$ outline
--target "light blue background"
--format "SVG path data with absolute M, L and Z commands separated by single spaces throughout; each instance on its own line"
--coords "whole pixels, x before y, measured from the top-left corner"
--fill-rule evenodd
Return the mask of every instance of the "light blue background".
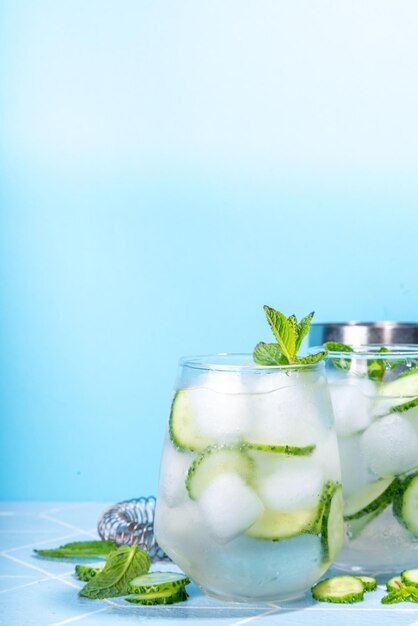
M 0 292 L 1 374 L 0 381 L 2 498 L 119 499 L 155 492 L 159 452 L 179 355 L 220 351 L 250 351 L 256 342 L 269 336 L 261 308 L 264 302 L 300 316 L 315 308 L 317 321 L 353 319 L 417 320 L 418 138 L 417 24 L 418 8 L 415 2 L 361 1 L 168 1 L 3 0 L 0 4 Z

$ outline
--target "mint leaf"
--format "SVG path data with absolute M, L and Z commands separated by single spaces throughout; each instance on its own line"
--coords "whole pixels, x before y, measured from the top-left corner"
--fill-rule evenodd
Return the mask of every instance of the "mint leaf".
M 280 350 L 278 344 L 269 344 L 262 342 L 258 343 L 253 352 L 253 360 L 257 363 L 261 365 L 270 366 L 286 364 L 288 362 Z
M 323 347 L 330 352 L 344 352 L 351 353 L 355 351 L 348 345 L 338 342 L 330 341 L 324 343 Z M 332 363 L 336 369 L 345 370 L 349 370 L 351 366 L 351 362 L 350 359 L 338 358 L 331 358 Z
M 341 342 L 328 341 L 323 344 L 323 346 L 326 350 L 330 351 L 341 352 L 354 352 L 353 348 L 350 346 L 346 344 L 340 343 Z
M 326 357 L 328 353 L 327 351 L 320 351 L 320 352 L 303 357 L 299 358 L 296 358 L 296 364 L 312 364 L 316 363 L 320 361 Z
M 35 549 L 34 552 L 40 556 L 52 558 L 69 558 L 86 557 L 88 558 L 107 555 L 116 548 L 115 544 L 109 541 L 85 541 L 69 543 L 54 549 Z
M 381 599 L 381 603 L 386 604 L 391 604 L 401 602 L 404 600 L 404 596 L 402 592 L 402 588 L 399 588 L 401 589 L 391 591 Z
M 298 336 L 299 332 L 298 325 L 297 317 L 293 314 L 286 318 L 289 320 L 288 321 L 293 328 L 295 334 L 296 340 L 297 341 Z
M 266 305 L 265 304 L 264 309 L 269 324 L 277 341 L 277 344 L 260 342 L 255 347 L 253 353 L 253 359 L 256 363 L 268 366 L 279 365 L 304 364 L 313 364 L 319 362 L 327 355 L 327 351 L 321 351 L 316 354 L 301 358 L 297 358 L 297 352 L 310 327 L 314 312 L 310 313 L 299 322 L 294 314 L 287 317 L 280 312 Z
M 406 602 L 411 602 L 418 603 L 418 588 L 411 585 L 406 585 L 404 584 L 397 589 L 390 591 L 387 595 L 382 598 L 381 602 L 384 604 L 391 604 L 405 601 Z
M 298 323 L 297 328 L 297 332 L 296 353 L 298 350 L 303 340 L 307 334 L 309 330 L 314 314 L 314 312 L 311 312 Z
M 286 318 L 282 313 L 266 305 L 264 308 L 268 321 L 282 353 L 286 358 L 288 363 L 292 363 L 296 354 L 296 334 L 293 323 Z
M 91 598 L 104 598 L 121 596 L 129 594 L 128 587 L 129 582 L 134 578 L 148 572 L 150 565 L 150 559 L 147 553 L 135 545 L 131 547 L 127 546 L 123 546 L 110 553 L 107 558 L 105 568 L 94 576 L 80 591 L 80 595 Z
M 385 373 L 386 369 L 385 361 L 381 359 L 376 359 L 374 360 L 369 360 L 367 364 L 368 373 L 368 377 L 372 380 L 381 381 Z M 379 354 L 389 352 L 389 351 L 385 346 L 381 346 L 377 353 Z M 388 363 L 391 368 L 393 366 Z

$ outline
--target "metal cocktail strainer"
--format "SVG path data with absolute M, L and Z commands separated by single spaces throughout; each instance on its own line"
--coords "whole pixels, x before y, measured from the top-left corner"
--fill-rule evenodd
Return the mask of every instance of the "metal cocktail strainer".
M 98 530 L 99 536 L 103 539 L 112 541 L 118 545 L 137 545 L 146 549 L 152 561 L 170 560 L 169 558 L 158 544 L 155 537 L 153 528 L 156 500 L 154 496 L 142 497 L 121 502 L 112 506 L 103 513 L 98 523 Z

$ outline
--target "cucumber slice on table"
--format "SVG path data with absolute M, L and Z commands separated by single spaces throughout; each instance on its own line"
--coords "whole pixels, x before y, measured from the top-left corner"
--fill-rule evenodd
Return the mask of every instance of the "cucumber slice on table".
M 395 591 L 402 587 L 403 586 L 403 582 L 402 581 L 401 576 L 396 576 L 389 579 L 386 583 L 386 587 L 389 592 L 391 591 Z
M 101 561 L 103 562 L 92 563 L 84 565 L 75 565 L 75 573 L 78 579 L 86 582 L 90 580 L 105 567 L 106 561 Z
M 412 569 L 410 570 L 406 570 L 402 572 L 401 573 L 401 579 L 402 583 L 416 587 L 418 587 L 418 569 Z
M 333 560 L 342 546 L 344 539 L 343 510 L 343 501 L 341 485 L 330 482 L 325 486 L 321 501 L 320 510 L 322 510 L 321 527 L 322 561 L 325 562 Z
M 186 479 L 186 486 L 191 499 L 197 500 L 205 488 L 219 475 L 226 472 L 234 472 L 240 475 L 245 482 L 249 483 L 252 479 L 254 464 L 252 460 L 245 450 L 241 446 L 216 445 L 207 448 L 196 457 L 190 467 Z
M 363 600 L 365 590 L 364 585 L 358 577 L 341 575 L 329 578 L 317 583 L 311 590 L 313 598 L 319 601 L 337 603 L 353 603 Z
M 359 575 L 361 576 L 355 576 L 363 583 L 365 591 L 369 592 L 370 591 L 374 591 L 377 587 L 377 582 L 375 578 L 373 577 L 365 576 Z
M 368 514 L 385 509 L 391 502 L 398 488 L 398 480 L 392 477 L 387 478 L 383 478 L 367 485 L 365 487 L 345 498 L 344 513 L 344 519 L 347 521 L 358 519 Z
M 316 507 L 312 509 L 293 511 L 276 511 L 265 509 L 260 518 L 244 533 L 248 536 L 259 539 L 263 539 L 276 541 L 282 539 L 291 537 L 303 533 L 311 533 L 317 519 L 318 512 Z
M 401 481 L 393 502 L 393 513 L 400 523 L 416 537 L 418 537 L 418 472 Z
M 191 406 L 191 394 L 195 392 L 192 388 L 176 391 L 172 404 L 169 422 L 169 432 L 170 438 L 173 443 L 178 449 L 190 451 L 200 451 L 214 443 L 212 440 L 199 434 L 193 416 L 193 410 Z
M 137 594 L 126 598 L 127 601 L 131 603 L 145 605 L 166 605 L 184 601 L 188 599 L 188 595 L 184 588 L 173 590 L 168 590 L 157 592 Z
M 190 579 L 181 573 L 175 572 L 152 572 L 135 578 L 131 580 L 128 586 L 129 592 L 135 594 L 158 593 L 168 591 L 174 592 L 184 587 L 190 583 Z

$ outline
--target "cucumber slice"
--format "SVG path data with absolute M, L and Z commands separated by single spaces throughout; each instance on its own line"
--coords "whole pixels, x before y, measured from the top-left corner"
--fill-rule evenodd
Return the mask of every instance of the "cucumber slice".
M 293 456 L 303 456 L 310 455 L 314 451 L 316 446 L 312 444 L 307 446 L 301 447 L 285 445 L 273 445 L 254 443 L 250 442 L 246 442 L 242 445 L 251 450 L 288 455 Z
M 393 413 L 402 413 L 410 410 L 411 409 L 416 408 L 418 405 L 418 397 L 413 398 L 413 399 L 408 401 L 401 404 L 398 404 L 392 407 L 391 406 L 390 412 Z
M 341 576 L 335 576 L 324 580 L 316 584 L 311 590 L 313 598 L 319 601 L 337 603 L 353 603 L 363 600 L 365 590 L 364 585 L 358 577 L 343 575 Z
M 393 513 L 400 523 L 410 532 L 416 537 L 418 537 L 418 472 L 412 475 L 399 482 L 399 487 L 393 502 Z
M 403 586 L 403 582 L 402 581 L 401 576 L 396 576 L 389 579 L 386 583 L 386 587 L 389 592 L 391 591 L 395 591 L 402 587 Z
M 197 500 L 205 488 L 219 475 L 226 472 L 234 472 L 240 475 L 245 482 L 250 483 L 252 478 L 254 465 L 253 461 L 243 448 L 239 446 L 217 445 L 207 448 L 196 457 L 190 467 L 186 479 L 186 485 L 189 495 L 192 500 Z
M 382 383 L 379 389 L 380 395 L 395 397 L 397 398 L 406 396 L 413 397 L 418 395 L 418 368 L 414 368 L 399 375 L 397 379 L 386 383 Z
M 413 569 L 409 570 L 406 570 L 401 572 L 401 579 L 402 583 L 416 587 L 418 587 L 418 569 Z
M 312 532 L 314 526 L 317 518 L 317 508 L 308 510 L 290 511 L 284 512 L 265 509 L 263 513 L 257 520 L 245 533 L 248 536 L 259 539 L 264 539 L 276 541 L 282 539 L 291 537 L 299 534 Z
M 398 487 L 398 482 L 396 478 L 390 477 L 380 479 L 365 486 L 365 487 L 345 498 L 344 513 L 344 519 L 347 521 L 354 520 L 376 511 L 381 511 L 388 506 L 393 499 Z
M 92 563 L 84 565 L 75 565 L 75 573 L 78 579 L 86 582 L 90 580 L 105 567 L 106 561 L 101 561 L 103 562 Z
M 361 576 L 363 575 L 359 576 L 355 576 L 363 583 L 365 591 L 367 592 L 376 590 L 377 586 L 377 582 L 375 578 L 367 576 Z
M 188 599 L 188 595 L 184 588 L 182 588 L 174 591 L 168 590 L 160 592 L 137 594 L 126 598 L 127 601 L 131 603 L 145 605 L 166 605 L 184 601 Z
M 177 572 L 152 572 L 147 574 L 137 577 L 130 581 L 128 588 L 129 593 L 139 594 L 154 593 L 169 591 L 173 592 L 181 588 L 183 588 L 190 583 L 190 579 L 182 574 Z
M 327 491 L 323 496 L 321 530 L 322 562 L 333 561 L 343 544 L 344 538 L 343 509 L 343 501 L 341 484 L 329 483 L 326 485 Z
M 175 395 L 172 404 L 169 422 L 169 432 L 170 438 L 173 443 L 178 449 L 186 451 L 200 451 L 214 443 L 213 441 L 200 435 L 197 431 L 193 418 L 193 413 L 190 403 L 190 394 L 194 390 L 178 390 Z

